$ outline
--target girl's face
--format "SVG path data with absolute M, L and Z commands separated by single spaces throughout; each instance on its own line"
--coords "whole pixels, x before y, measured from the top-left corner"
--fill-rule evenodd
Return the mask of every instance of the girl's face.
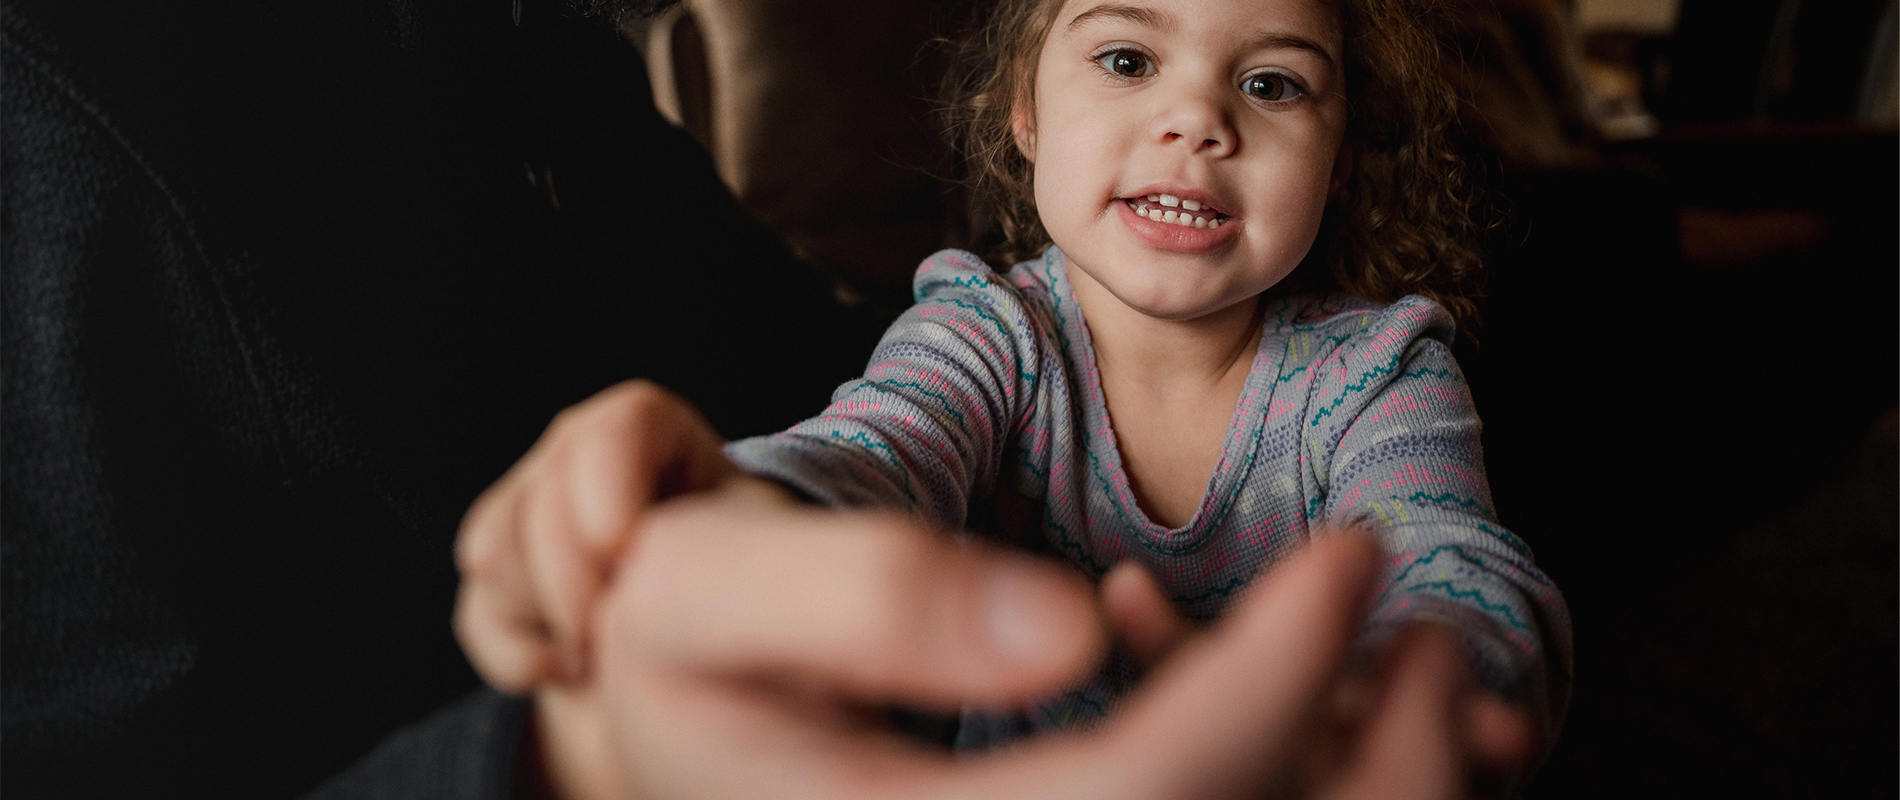
M 1314 241 L 1326 202 L 1348 174 L 1349 155 L 1342 151 L 1346 116 L 1338 13 L 1326 0 L 1067 0 L 1049 32 L 1038 64 L 1032 119 L 1019 112 L 1016 122 L 1017 143 L 1034 164 L 1035 201 L 1045 229 L 1074 265 L 1126 305 L 1153 318 L 1195 319 L 1255 297 L 1296 268 Z

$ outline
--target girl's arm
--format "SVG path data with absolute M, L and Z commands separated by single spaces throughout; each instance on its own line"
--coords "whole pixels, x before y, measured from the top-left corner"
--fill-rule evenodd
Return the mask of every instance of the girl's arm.
M 1525 705 L 1551 740 L 1570 699 L 1571 629 L 1567 608 L 1556 586 L 1535 566 L 1529 546 L 1498 523 L 1484 471 L 1479 420 L 1466 385 L 1446 343 L 1451 327 L 1442 309 L 1420 298 L 1409 298 L 1381 312 L 1380 319 L 1318 364 L 1306 433 L 1316 519 L 1358 523 L 1379 532 L 1392 560 L 1366 629 L 1368 641 L 1377 645 L 1410 623 L 1434 620 L 1461 631 L 1480 680 L 1490 689 Z
M 518 694 L 550 682 L 571 684 L 584 678 L 587 650 L 586 621 L 614 560 L 626 547 L 649 507 L 670 496 L 742 486 L 746 495 L 783 505 L 791 499 L 753 476 L 770 478 L 826 505 L 898 508 L 921 515 L 946 529 L 959 529 L 971 490 L 992 483 L 997 453 L 1037 367 L 1034 332 L 1019 297 L 974 256 L 949 250 L 927 261 L 916 280 L 920 300 L 884 337 L 865 377 L 840 387 L 826 413 L 779 435 L 738 442 L 729 450 L 746 472 L 736 471 L 721 451 L 724 443 L 693 407 L 666 389 L 637 380 L 614 387 L 560 414 L 532 450 L 470 508 L 457 542 L 457 563 L 463 575 L 454 627 L 471 660 L 489 684 Z
M 738 441 L 728 447 L 728 456 L 744 470 L 776 480 L 827 506 L 893 508 L 914 514 L 952 531 L 964 526 L 970 497 L 995 484 L 1004 448 L 1035 389 L 1044 351 L 1019 294 L 979 260 L 967 253 L 946 250 L 926 261 L 915 280 L 918 302 L 891 327 L 876 349 L 863 378 L 841 385 L 825 412 L 780 434 Z

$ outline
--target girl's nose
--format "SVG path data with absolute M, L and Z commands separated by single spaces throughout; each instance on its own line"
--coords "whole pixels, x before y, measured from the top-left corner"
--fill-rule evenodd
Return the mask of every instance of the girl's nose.
M 1173 96 L 1158 119 L 1161 143 L 1168 146 L 1187 146 L 1196 154 L 1217 158 L 1231 155 L 1238 143 L 1237 134 L 1225 106 L 1216 98 L 1201 92 L 1184 92 Z

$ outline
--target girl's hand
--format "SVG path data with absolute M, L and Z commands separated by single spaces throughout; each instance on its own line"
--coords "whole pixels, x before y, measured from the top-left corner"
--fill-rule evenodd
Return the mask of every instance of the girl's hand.
M 1465 787 L 1472 797 L 1507 797 L 1538 748 L 1526 713 L 1477 686 L 1452 628 L 1425 622 L 1397 638 L 1378 677 L 1346 676 L 1336 688 L 1319 746 L 1310 754 L 1303 783 L 1319 795 L 1339 797 L 1386 796 L 1370 775 L 1405 774 L 1434 763 L 1451 767 L 1446 785 Z M 1123 562 L 1105 576 L 1099 592 L 1111 633 L 1146 670 L 1156 669 L 1187 642 L 1207 634 L 1176 612 L 1150 574 L 1134 562 Z M 1394 747 L 1395 741 L 1410 741 L 1409 748 Z
M 473 504 L 460 529 L 455 556 L 462 577 L 454 617 L 454 630 L 469 659 L 485 680 L 502 691 L 519 694 L 551 680 L 570 683 L 582 680 L 588 662 L 588 617 L 621 552 L 627 547 L 642 515 L 655 503 L 674 495 L 746 485 L 756 499 L 783 500 L 783 493 L 753 479 L 741 477 L 722 455 L 723 441 L 686 401 L 665 389 L 641 380 L 613 386 L 559 414 L 531 450 Z
M 1352 798 L 1405 796 L 1456 798 L 1515 797 L 1516 784 L 1536 750 L 1535 734 L 1526 714 L 1476 684 L 1457 634 L 1446 626 L 1425 622 L 1400 635 L 1391 647 L 1377 682 L 1360 681 L 1335 699 L 1357 695 L 1361 702 L 1336 702 L 1330 734 L 1308 764 L 1308 783 L 1321 798 Z M 1443 787 L 1439 792 L 1409 794 L 1380 776 L 1409 776 L 1420 785 Z

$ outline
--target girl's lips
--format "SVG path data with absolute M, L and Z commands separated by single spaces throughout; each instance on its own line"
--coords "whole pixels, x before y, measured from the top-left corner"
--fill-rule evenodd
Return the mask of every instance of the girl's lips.
M 1223 218 L 1218 227 L 1196 228 L 1169 222 L 1153 220 L 1136 212 L 1135 203 L 1127 200 L 1118 200 L 1113 203 L 1123 224 L 1145 243 L 1160 250 L 1190 254 L 1206 253 L 1224 246 L 1238 236 L 1242 222 L 1234 217 Z

